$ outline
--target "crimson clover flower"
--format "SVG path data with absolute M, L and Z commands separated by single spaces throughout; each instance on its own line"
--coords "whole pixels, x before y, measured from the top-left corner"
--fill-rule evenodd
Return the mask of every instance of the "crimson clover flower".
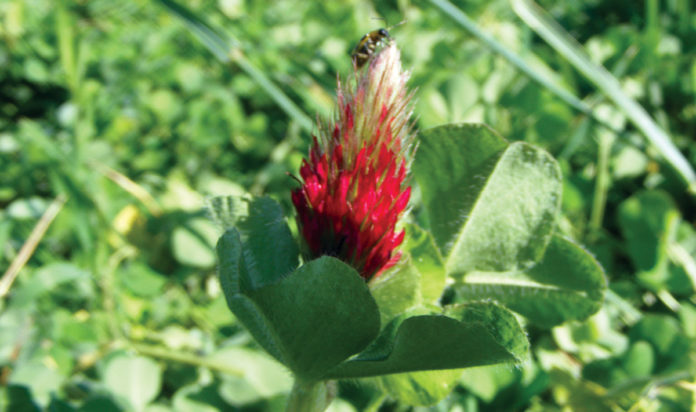
M 309 257 L 334 256 L 352 265 L 367 281 L 398 262 L 402 254 L 395 249 L 404 241 L 404 230 L 397 231 L 397 224 L 407 206 L 411 192 L 407 179 L 413 148 L 414 130 L 410 119 L 412 112 L 410 102 L 412 95 L 405 87 L 410 73 L 402 71 L 399 51 L 392 41 L 372 57 L 368 66 L 362 70 L 355 69 L 354 80 L 347 85 L 338 81 L 336 116 L 328 125 L 320 122 L 318 136 L 314 137 L 308 159 L 304 160 L 300 169 L 302 186 L 292 192 L 292 200 L 298 215 L 298 223 Z

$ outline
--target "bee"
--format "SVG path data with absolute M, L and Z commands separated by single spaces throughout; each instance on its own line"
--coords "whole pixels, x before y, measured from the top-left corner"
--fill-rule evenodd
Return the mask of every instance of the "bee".
M 360 69 L 369 59 L 374 53 L 379 46 L 383 46 L 389 42 L 391 38 L 387 30 L 381 27 L 380 29 L 369 32 L 363 36 L 355 47 L 351 54 L 351 57 L 355 63 L 357 69 Z

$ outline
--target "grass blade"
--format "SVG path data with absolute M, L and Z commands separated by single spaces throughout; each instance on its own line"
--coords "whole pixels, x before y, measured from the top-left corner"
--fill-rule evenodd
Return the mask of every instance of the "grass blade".
M 32 255 L 51 224 L 61 210 L 67 200 L 66 196 L 60 194 L 53 200 L 32 230 L 28 238 L 11 264 L 0 279 L 0 298 L 5 297 L 8 293 L 17 276 Z
M 210 51 L 214 54 L 217 59 L 224 63 L 232 62 L 236 64 L 254 80 L 276 103 L 283 110 L 305 130 L 311 132 L 314 126 L 312 120 L 277 86 L 260 70 L 253 65 L 244 55 L 237 40 L 226 34 L 221 30 L 208 24 L 205 20 L 186 7 L 171 0 L 158 0 L 162 5 L 171 13 L 180 19 L 193 35 Z
M 532 3 L 526 0 L 512 0 L 513 9 L 522 20 L 554 49 L 566 59 L 612 101 L 657 149 L 668 163 L 673 167 L 689 186 L 691 192 L 696 194 L 696 174 L 686 159 L 671 141 L 665 132 L 659 127 L 642 106 L 625 94 L 621 88 L 619 81 L 602 67 L 593 63 L 578 43 L 543 10 L 536 3 Z
M 550 81 L 532 68 L 520 57 L 480 29 L 478 25 L 472 20 L 462 11 L 447 0 L 430 0 L 433 4 L 454 20 L 461 26 L 485 45 L 491 50 L 504 58 L 523 73 L 558 97 L 572 107 L 584 114 L 590 117 L 599 124 L 618 134 L 622 132 L 615 129 L 602 120 L 595 116 L 592 107 L 588 105 L 573 94 Z
M 216 58 L 222 62 L 230 62 L 230 51 L 238 47 L 237 41 L 215 29 L 194 13 L 189 9 L 171 0 L 159 0 L 172 14 L 179 18 L 194 36 L 210 51 L 214 54 Z

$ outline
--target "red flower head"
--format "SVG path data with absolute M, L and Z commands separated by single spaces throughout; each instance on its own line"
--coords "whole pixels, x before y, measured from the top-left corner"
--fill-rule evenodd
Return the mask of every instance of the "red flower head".
M 333 255 L 350 264 L 368 281 L 396 263 L 402 254 L 396 250 L 404 238 L 404 230 L 397 231 L 396 226 L 409 201 L 411 190 L 406 181 L 413 147 L 412 143 L 414 135 L 411 120 L 410 93 L 405 89 L 409 74 L 401 69 L 400 54 L 394 43 L 390 43 L 372 57 L 366 69 L 356 70 L 353 84 L 346 86 L 338 82 L 338 98 L 337 113 L 332 125 L 319 124 L 319 132 L 310 149 L 309 160 L 304 160 L 300 170 L 303 185 L 292 193 L 292 200 L 298 214 L 298 223 L 310 256 Z

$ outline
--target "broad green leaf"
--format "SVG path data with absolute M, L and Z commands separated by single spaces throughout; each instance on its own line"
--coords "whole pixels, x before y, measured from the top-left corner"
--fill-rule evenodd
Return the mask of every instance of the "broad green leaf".
M 93 278 L 90 272 L 80 268 L 70 263 L 60 261 L 45 265 L 36 271 L 31 278 L 14 288 L 13 293 L 12 305 L 16 307 L 35 304 L 40 296 L 51 291 L 54 295 L 58 295 L 59 287 L 70 293 L 70 297 L 87 299 L 91 298 L 94 292 Z
M 663 192 L 653 191 L 644 191 L 633 196 L 622 203 L 619 207 L 618 218 L 620 227 L 626 242 L 626 248 L 637 272 L 638 279 L 647 286 L 654 290 L 664 289 L 669 279 L 667 248 L 670 240 L 674 238 L 679 221 L 679 213 L 669 196 Z
M 302 378 L 319 377 L 330 368 L 366 347 L 378 335 L 380 322 L 378 308 L 365 283 L 354 269 L 337 259 L 329 257 L 323 257 L 307 263 L 280 282 L 252 292 L 250 296 L 257 304 L 278 340 L 287 366 Z
M 168 406 L 162 403 L 152 403 L 154 404 L 149 404 L 144 410 L 144 412 L 172 412 L 172 409 Z M 59 411 L 62 412 L 64 411 Z
M 215 385 L 203 386 L 196 384 L 180 387 L 172 397 L 172 407 L 175 412 L 197 411 L 202 412 L 215 412 L 226 409 L 228 405 L 221 397 L 218 393 L 218 389 Z
M 411 405 L 417 405 L 421 406 L 434 404 L 445 398 L 453 389 L 458 379 L 462 373 L 462 369 L 449 369 L 447 370 L 436 370 L 395 374 L 382 376 L 377 379 L 381 387 L 393 397 L 404 403 Z
M 234 227 L 240 220 L 248 215 L 249 202 L 247 198 L 239 196 L 217 196 L 207 200 L 207 202 L 209 211 L 214 221 L 225 231 Z
M 218 240 L 217 251 L 219 263 L 218 270 L 220 282 L 227 304 L 235 315 L 247 328 L 261 346 L 273 356 L 282 361 L 283 358 L 276 339 L 271 335 L 269 327 L 255 303 L 248 297 L 242 294 L 242 289 L 246 292 L 251 288 L 249 285 L 250 281 L 240 236 L 235 228 L 229 230 Z
M 521 142 L 508 144 L 488 128 L 471 125 L 448 125 L 421 132 L 419 151 L 414 163 L 414 172 L 420 184 L 432 231 L 439 247 L 445 252 L 447 273 L 457 276 L 473 270 L 490 271 L 507 271 L 528 267 L 540 259 L 548 243 L 560 203 L 561 185 L 560 169 L 554 159 L 542 150 Z
M 696 339 L 696 306 L 693 305 L 687 302 L 683 302 L 681 306 L 679 314 L 680 322 L 685 334 L 692 339 Z
M 624 356 L 623 361 L 623 366 L 629 377 L 648 377 L 652 373 L 655 361 L 655 355 L 650 343 L 643 341 L 636 341 L 630 348 Z
M 297 246 L 284 219 L 281 207 L 278 203 L 267 197 L 253 198 L 248 207 L 249 213 L 247 217 L 238 223 L 238 229 L 244 237 L 244 256 L 249 276 L 250 285 L 252 289 L 271 283 L 288 274 L 296 268 L 298 263 L 299 251 Z
M 446 275 L 442 258 L 438 250 L 430 233 L 415 225 L 411 224 L 406 226 L 406 235 L 402 250 L 410 254 L 412 264 L 420 274 L 420 290 L 423 302 L 427 304 L 436 304 L 441 296 L 445 287 Z
M 16 384 L 9 383 L 8 385 L 4 385 L 0 389 L 0 409 L 6 411 L 15 411 L 38 412 L 42 410 L 34 401 L 31 395 L 30 388 L 22 384 Z
M 548 153 L 522 142 L 510 144 L 501 157 L 490 175 L 473 208 L 467 213 L 468 219 L 458 234 L 446 263 L 448 273 L 462 274 L 472 270 L 493 270 L 497 271 L 528 267 L 540 259 L 549 240 L 561 199 L 561 178 L 559 166 Z
M 410 309 L 423 305 L 436 305 L 445 287 L 446 276 L 441 256 L 429 233 L 415 225 L 411 224 L 406 226 L 407 235 L 401 249 L 405 255 L 399 264 L 375 279 L 370 284 L 370 289 L 379 307 L 383 324 L 387 323 L 397 316 Z
M 632 341 L 645 341 L 652 345 L 662 364 L 656 367 L 664 367 L 671 363 L 678 365 L 689 357 L 689 339 L 680 328 L 678 323 L 674 318 L 664 315 L 647 315 L 632 327 L 628 335 Z
M 489 404 L 501 390 L 507 386 L 515 382 L 519 377 L 515 369 L 505 364 L 499 364 L 465 369 L 461 375 L 460 384 L 469 391 Z
M 124 408 L 120 405 L 111 397 L 107 395 L 97 394 L 89 397 L 82 405 L 79 410 L 79 412 L 121 412 Z
M 550 327 L 568 320 L 583 320 L 601 308 L 606 281 L 602 268 L 590 254 L 570 240 L 556 235 L 552 239 L 541 262 L 527 271 L 501 272 L 470 272 L 458 280 L 456 288 L 459 297 L 466 300 L 492 299 L 523 315 L 533 323 L 543 326 Z
M 421 188 L 423 199 L 429 216 L 431 231 L 440 250 L 444 253 L 448 252 L 461 226 L 465 221 L 486 181 L 486 177 L 490 174 L 503 151 L 508 145 L 506 141 L 491 129 L 483 125 L 464 124 L 440 126 L 419 132 L 419 147 L 413 165 L 413 173 Z
M 218 269 L 221 286 L 226 298 L 229 305 L 232 297 L 241 292 L 241 286 L 243 282 L 249 282 L 247 269 L 244 261 L 241 238 L 238 231 L 234 228 L 225 232 L 219 239 L 216 247 L 219 265 Z
M 172 238 L 172 252 L 177 261 L 182 264 L 196 267 L 207 268 L 213 267 L 215 263 L 215 256 L 213 246 L 219 233 L 215 226 L 207 218 L 196 218 L 186 221 L 183 225 L 176 228 L 173 233 Z
M 329 405 L 324 412 L 358 412 L 358 409 L 354 408 L 353 404 L 341 398 L 335 398 Z M 368 410 L 364 412 L 369 412 Z
M 228 301 L 228 305 L 231 310 L 239 321 L 244 325 L 259 344 L 271 355 L 280 361 L 287 365 L 285 358 L 284 352 L 280 345 L 282 344 L 274 332 L 272 324 L 264 317 L 263 313 L 254 300 L 243 294 L 238 294 L 232 296 Z
M 14 385 L 24 385 L 30 389 L 33 399 L 38 403 L 44 406 L 49 403 L 51 394 L 58 392 L 65 378 L 54 368 L 49 367 L 37 359 L 18 363 L 12 373 L 9 380 L 9 384 Z
M 150 402 L 155 399 L 161 388 L 161 371 L 159 366 L 152 359 L 139 356 L 135 357 L 125 356 L 120 356 L 111 360 L 106 367 L 103 379 L 106 386 L 114 393 L 127 399 L 135 410 L 141 410 Z
M 289 392 L 292 386 L 292 377 L 283 366 L 262 352 L 236 347 L 228 347 L 220 350 L 208 356 L 207 360 L 224 365 L 229 368 L 239 370 L 239 376 L 226 375 L 222 377 L 223 382 L 220 387 L 220 394 L 225 399 L 231 401 L 233 405 L 240 405 L 257 401 L 266 398 Z
M 236 230 L 230 230 L 218 242 L 221 283 L 231 310 L 266 350 L 292 370 L 298 376 L 307 379 L 317 378 L 327 370 L 366 347 L 379 332 L 380 321 L 378 308 L 365 283 L 354 269 L 337 259 L 330 257 L 323 257 L 309 262 L 275 283 L 252 290 L 240 289 L 240 277 L 245 275 L 247 255 L 242 255 L 242 245 Z
M 422 301 L 420 286 L 421 286 L 421 276 L 412 263 L 411 258 L 402 258 L 402 262 L 390 270 L 389 270 L 371 282 L 370 290 L 379 308 L 382 323 L 386 324 L 395 317 L 414 307 L 421 305 Z
M 355 358 L 341 364 L 329 372 L 324 378 L 353 378 L 375 376 L 396 373 L 446 369 L 455 369 L 504 362 L 518 362 L 526 355 L 528 344 L 526 337 L 514 316 L 505 309 L 492 303 L 472 303 L 448 308 L 445 315 L 417 315 L 405 314 L 394 320 L 368 349 Z
M 140 262 L 135 262 L 123 268 L 119 272 L 118 280 L 122 283 L 124 287 L 137 296 L 148 297 L 160 296 L 163 288 L 167 281 L 165 277 L 145 264 Z
M 32 197 L 30 198 L 25 198 L 14 200 L 13 202 L 6 206 L 6 210 L 7 216 L 11 219 L 39 219 L 48 207 L 50 202 L 46 199 L 38 197 Z
M 46 410 L 53 412 L 75 412 L 77 409 L 70 403 L 66 400 L 59 399 L 55 394 L 51 397 L 51 401 Z M 20 410 L 29 412 L 25 409 L 10 409 L 13 410 Z M 7 408 L 2 410 L 8 410 Z M 147 412 L 153 412 L 148 410 Z M 0 408 L 2 407 L 0 404 Z
M 568 372 L 560 369 L 553 369 L 550 373 L 550 379 L 554 384 L 552 395 L 558 405 L 565 406 L 564 410 L 577 411 L 614 412 L 622 409 L 617 406 L 610 398 L 606 396 L 606 390 L 601 386 L 583 379 L 578 379 Z

